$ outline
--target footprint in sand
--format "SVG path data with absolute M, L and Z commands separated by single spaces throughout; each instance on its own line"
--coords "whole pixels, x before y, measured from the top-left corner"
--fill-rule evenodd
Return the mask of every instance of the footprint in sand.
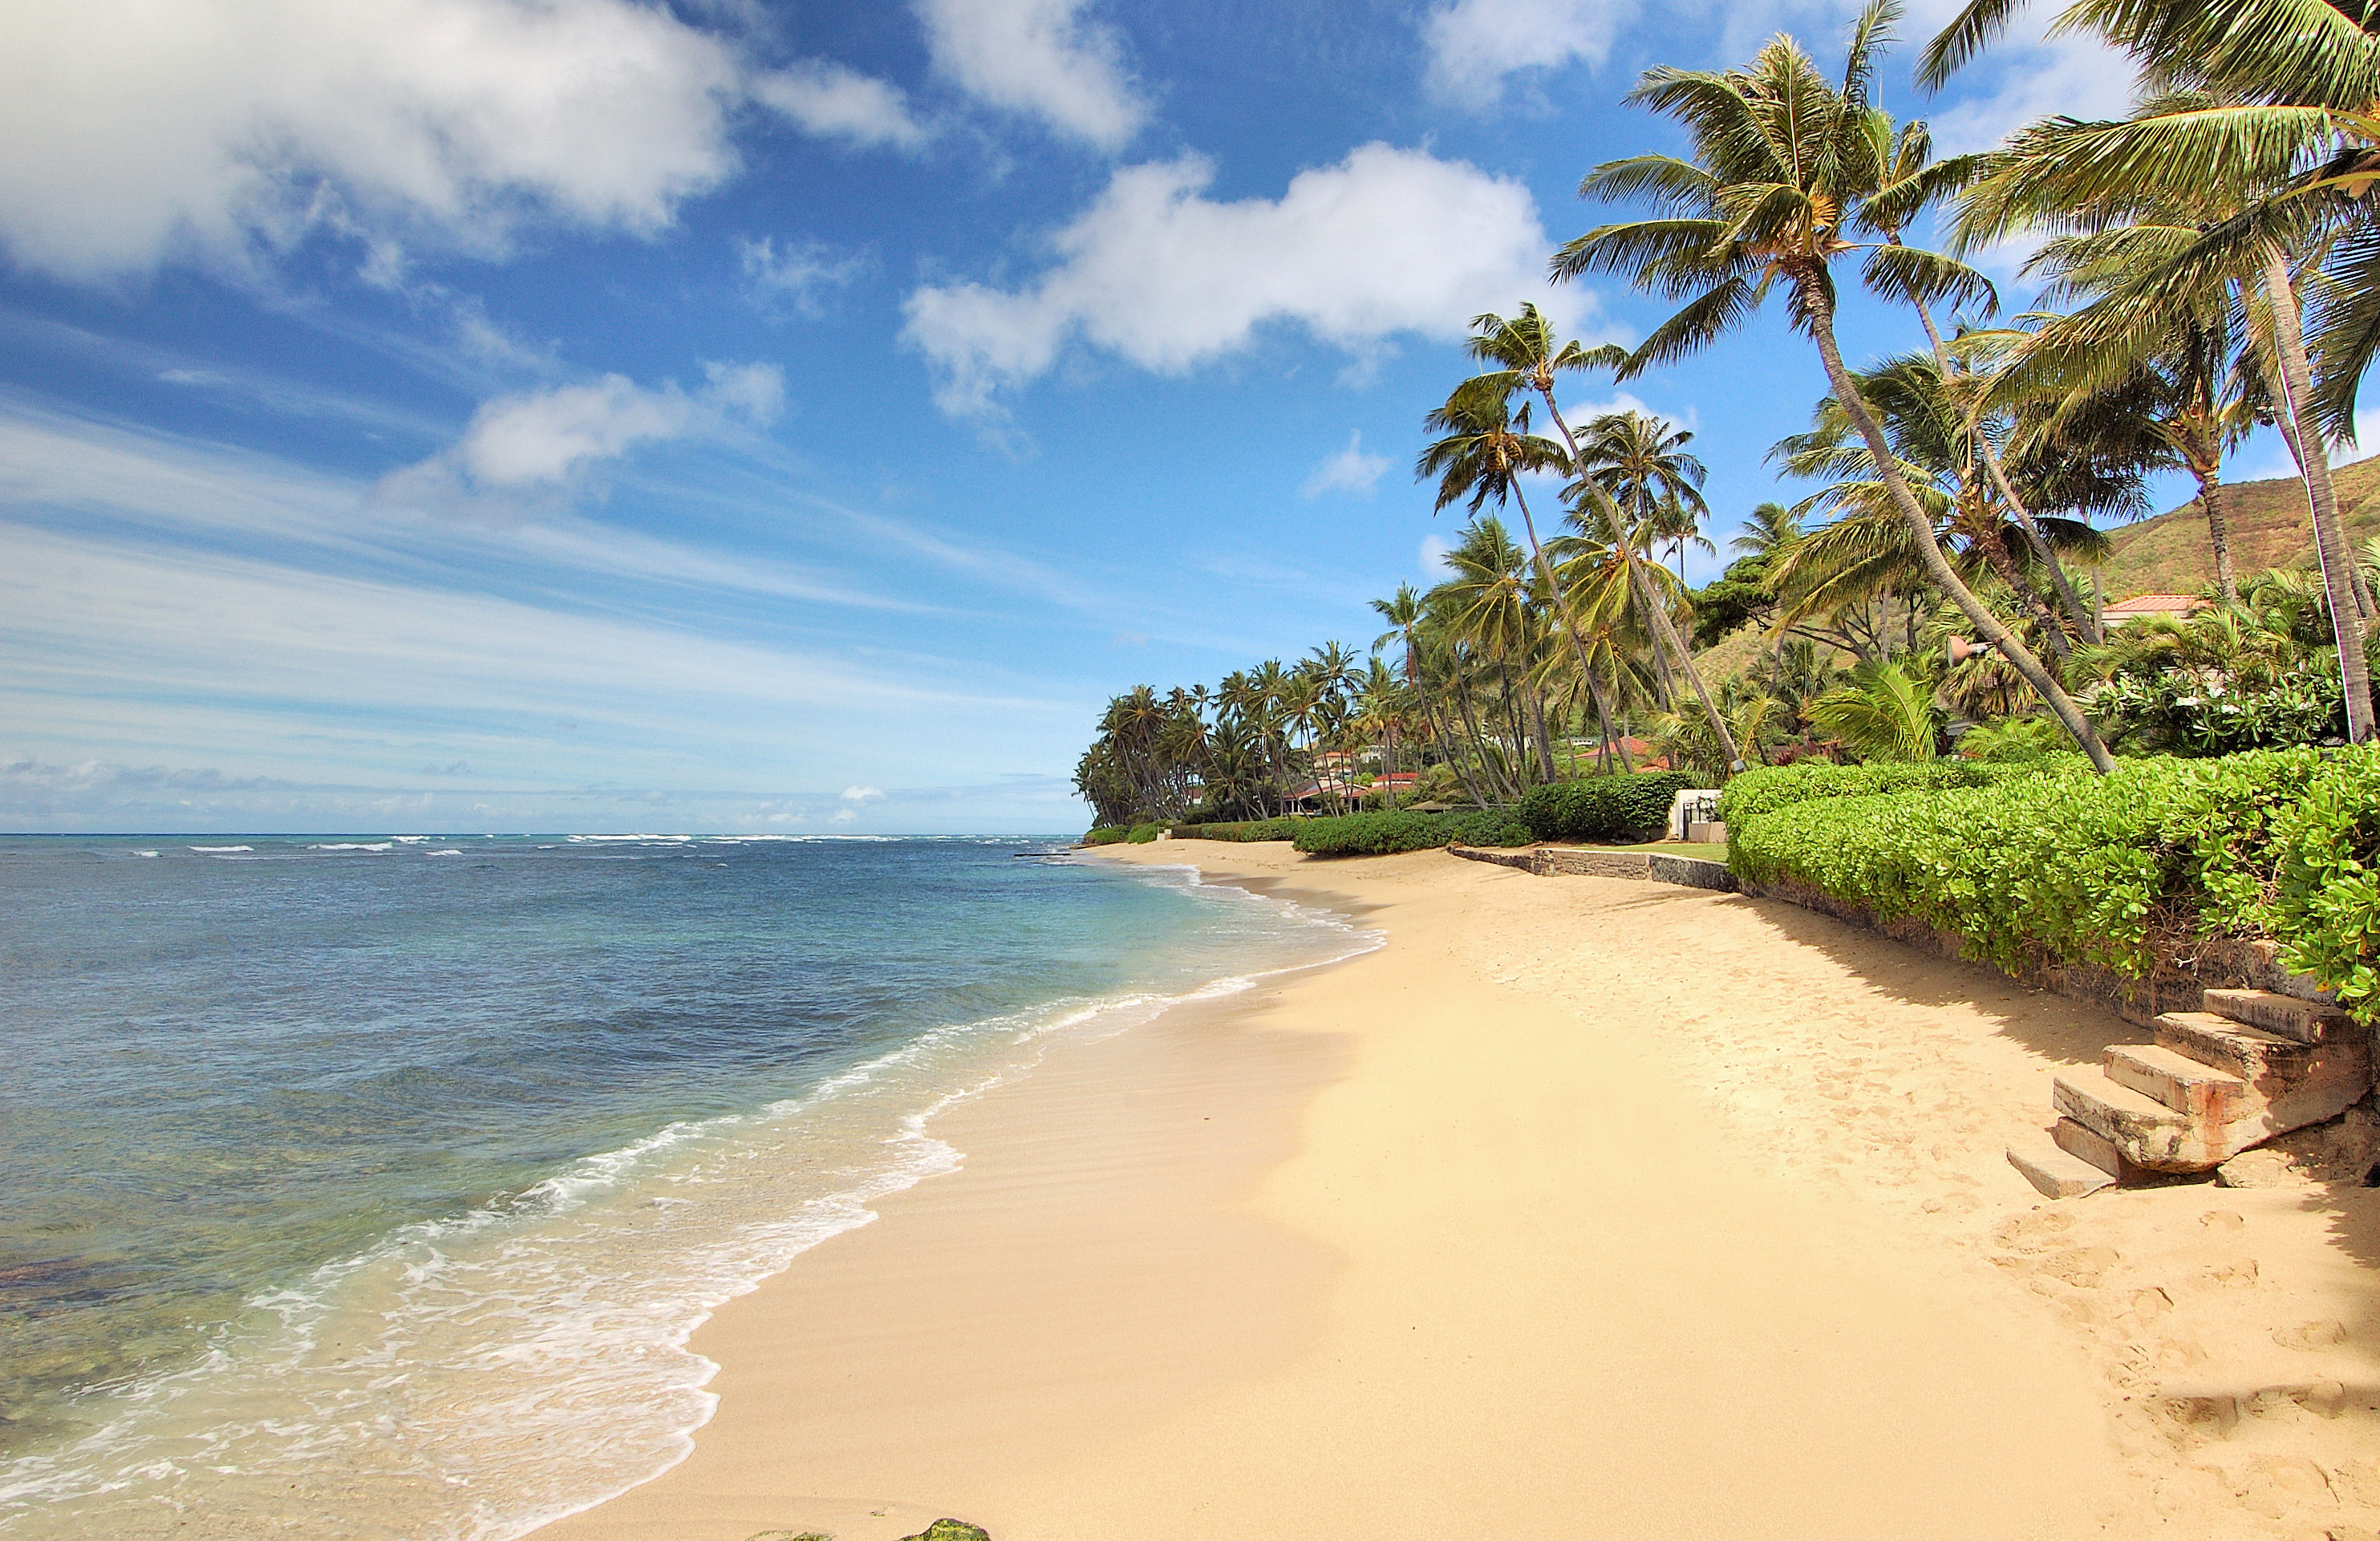
M 2308 1352 L 2317 1352 L 2344 1342 L 2348 1335 L 2344 1324 L 2335 1319 L 2307 1321 L 2293 1327 L 2276 1328 L 2271 1336 L 2279 1346 Z
M 2207 1229 L 2219 1232 L 2236 1232 L 2245 1229 L 2245 1217 L 2237 1212 L 2225 1210 L 2213 1210 L 2202 1215 L 2200 1223 Z
M 1995 1232 L 1995 1240 L 2003 1247 L 2017 1253 L 2039 1253 L 2056 1244 L 2074 1223 L 2071 1215 L 2060 1210 L 2036 1208 L 2005 1221 Z

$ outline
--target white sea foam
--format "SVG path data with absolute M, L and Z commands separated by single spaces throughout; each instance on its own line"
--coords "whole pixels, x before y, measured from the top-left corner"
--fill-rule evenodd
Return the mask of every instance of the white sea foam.
M 425 835 L 408 835 L 393 837 L 396 843 L 409 844 L 424 843 L 433 837 Z
M 136 850 L 132 853 L 138 857 L 146 858 L 157 858 L 161 856 L 161 851 L 146 849 L 142 850 Z
M 252 852 L 253 848 L 247 844 L 225 846 L 202 846 L 193 845 L 187 848 L 196 853 L 211 855 L 224 855 Z
M 457 848 L 442 848 L 423 853 L 428 856 L 455 856 L 464 854 Z
M 310 850 L 333 852 L 361 851 L 377 854 L 388 852 L 393 849 L 393 842 L 352 843 L 317 843 L 307 846 Z
M 751 1290 L 818 1243 L 870 1221 L 880 1198 L 961 1165 L 963 1154 L 930 1133 L 938 1115 L 1029 1070 L 1060 1037 L 1123 1032 L 1181 1001 L 1234 994 L 1280 968 L 942 1025 L 784 1100 L 751 1111 L 678 1122 L 571 1164 L 524 1192 L 455 1216 L 406 1226 L 362 1252 L 252 1303 L 250 1319 L 190 1368 L 116 1391 L 105 1424 L 74 1445 L 0 1469 L 0 1528 L 40 1537 L 135 1533 L 169 1517 L 191 1539 L 252 1535 L 297 1514 L 339 1514 L 346 1535 L 395 1541 L 505 1541 L 644 1482 L 683 1460 L 717 1403 L 708 1386 L 718 1366 L 686 1349 L 690 1335 L 722 1302 Z M 1283 967 L 1302 967 L 1377 946 L 1380 939 L 1339 918 L 1200 881 L 1193 868 L 1144 868 L 1145 880 L 1184 886 L 1208 903 L 1259 905 L 1331 940 Z

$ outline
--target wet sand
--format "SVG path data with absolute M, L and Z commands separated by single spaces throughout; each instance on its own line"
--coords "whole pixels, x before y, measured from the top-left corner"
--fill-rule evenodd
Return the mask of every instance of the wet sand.
M 1541 880 L 1433 853 L 1324 864 L 1275 846 L 1172 843 L 1107 852 L 1111 860 L 1196 863 L 1209 879 L 1305 895 L 1386 934 L 1382 950 L 1053 1054 L 1041 1069 L 936 1121 L 965 1166 L 882 1203 L 880 1221 L 830 1242 L 716 1315 L 693 1345 L 719 1364 L 720 1407 L 686 1462 L 651 1484 L 538 1533 L 541 1541 L 739 1541 L 774 1529 L 876 1541 L 957 1514 L 1010 1541 L 1557 1533 L 1596 1537 L 2318 1536 L 2380 1518 L 2374 1204 L 2362 1191 L 2163 1188 L 2048 1205 L 2004 1163 L 2001 1146 L 2046 1122 L 2048 1074 L 2135 1032 L 2121 1023 L 1779 904 L 1610 880 Z

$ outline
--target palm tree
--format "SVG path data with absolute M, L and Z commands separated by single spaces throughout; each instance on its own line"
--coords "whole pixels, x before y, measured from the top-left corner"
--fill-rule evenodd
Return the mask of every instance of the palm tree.
M 1563 591 L 1540 542 L 1520 479 L 1528 472 L 1567 473 L 1571 465 L 1562 446 L 1530 432 L 1530 406 L 1524 402 L 1515 413 L 1510 401 L 1516 386 L 1508 376 L 1478 375 L 1458 386 L 1443 406 L 1428 414 L 1425 426 L 1444 435 L 1426 447 L 1416 463 L 1416 479 L 1439 479 L 1435 512 L 1466 497 L 1475 515 L 1491 499 L 1500 508 L 1509 498 L 1521 513 L 1532 559 L 1557 614 L 1568 617 Z M 1607 715 L 1583 643 L 1564 620 L 1581 673 L 1597 697 L 1597 712 Z
M 1816 728 L 1865 759 L 1901 760 L 1928 759 L 1936 758 L 1940 719 L 1929 688 L 1897 663 L 1868 661 L 1855 667 L 1850 682 L 1817 698 L 1809 710 Z
M 1803 512 L 1773 501 L 1758 504 L 1747 518 L 1744 531 L 1730 541 L 1730 549 L 1753 556 L 1772 557 L 1789 549 L 1805 534 Z
M 1583 451 L 1579 440 L 1561 415 L 1554 391 L 1557 374 L 1596 368 L 1619 370 L 1626 365 L 1628 352 L 1613 344 L 1588 350 L 1574 340 L 1560 340 L 1549 322 L 1533 303 L 1524 303 L 1510 321 L 1492 312 L 1475 317 L 1468 352 L 1481 362 L 1497 366 L 1497 370 L 1482 377 L 1515 389 L 1534 391 L 1542 401 L 1575 467 Z M 1685 644 L 1663 607 L 1658 605 L 1636 564 L 1634 549 L 1616 508 L 1609 513 L 1606 533 L 1621 557 L 1631 588 L 1646 614 L 1648 627 L 1665 680 L 1673 670 L 1685 675 L 1704 705 L 1715 734 L 1730 746 L 1729 762 L 1741 769 L 1729 731 Z M 1540 551 L 1536 552 L 1558 613 L 1568 617 L 1571 607 Z M 1579 665 L 1592 690 L 1597 689 L 1582 650 Z M 1538 545 L 1532 522 L 1526 527 L 1534 552 Z M 1608 716 L 1599 695 L 1595 700 L 1599 716 Z
M 1743 68 L 1716 73 L 1660 67 L 1647 72 L 1630 100 L 1682 122 L 1694 144 L 1693 160 L 1656 153 L 1600 164 L 1582 182 L 1581 196 L 1614 200 L 1648 195 L 1661 207 L 1662 216 L 1598 226 L 1564 246 L 1552 263 L 1558 278 L 1607 271 L 1687 303 L 1633 353 L 1625 375 L 1694 353 L 1747 320 L 1781 280 L 1791 322 L 1813 340 L 1836 396 L 1869 446 L 1880 479 L 1933 582 L 1965 613 L 1978 637 L 2001 649 L 2103 772 L 2113 763 L 2090 722 L 2053 674 L 1957 575 L 1935 538 L 1933 523 L 1900 475 L 1879 422 L 1851 380 L 1835 336 L 1835 261 L 1863 247 L 1848 234 L 1870 228 L 1863 206 L 1885 184 L 1892 141 L 1890 119 L 1868 101 L 1876 56 L 1901 11 L 1897 0 L 1870 0 L 1854 24 L 1840 84 L 1828 81 L 1797 43 L 1780 36 Z M 1956 298 L 1988 287 L 1979 273 L 1937 254 L 1897 244 L 1872 243 L 1861 278 L 1870 288 L 1895 297 Z

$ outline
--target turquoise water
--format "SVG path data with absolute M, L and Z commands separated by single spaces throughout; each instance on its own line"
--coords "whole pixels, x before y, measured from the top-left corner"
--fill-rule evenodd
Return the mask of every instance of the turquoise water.
M 964 1160 L 930 1133 L 936 1110 L 1018 1074 L 1068 1036 L 1125 1030 L 1173 1001 L 1365 946 L 1345 926 L 1169 872 L 1069 862 L 1023 841 L 634 838 L 0 839 L 0 1022 L 10 1052 L 0 1101 L 0 1535 L 507 1537 L 646 1478 L 681 1456 L 710 1402 L 685 1338 L 711 1308 L 869 1213 L 872 1200 Z

